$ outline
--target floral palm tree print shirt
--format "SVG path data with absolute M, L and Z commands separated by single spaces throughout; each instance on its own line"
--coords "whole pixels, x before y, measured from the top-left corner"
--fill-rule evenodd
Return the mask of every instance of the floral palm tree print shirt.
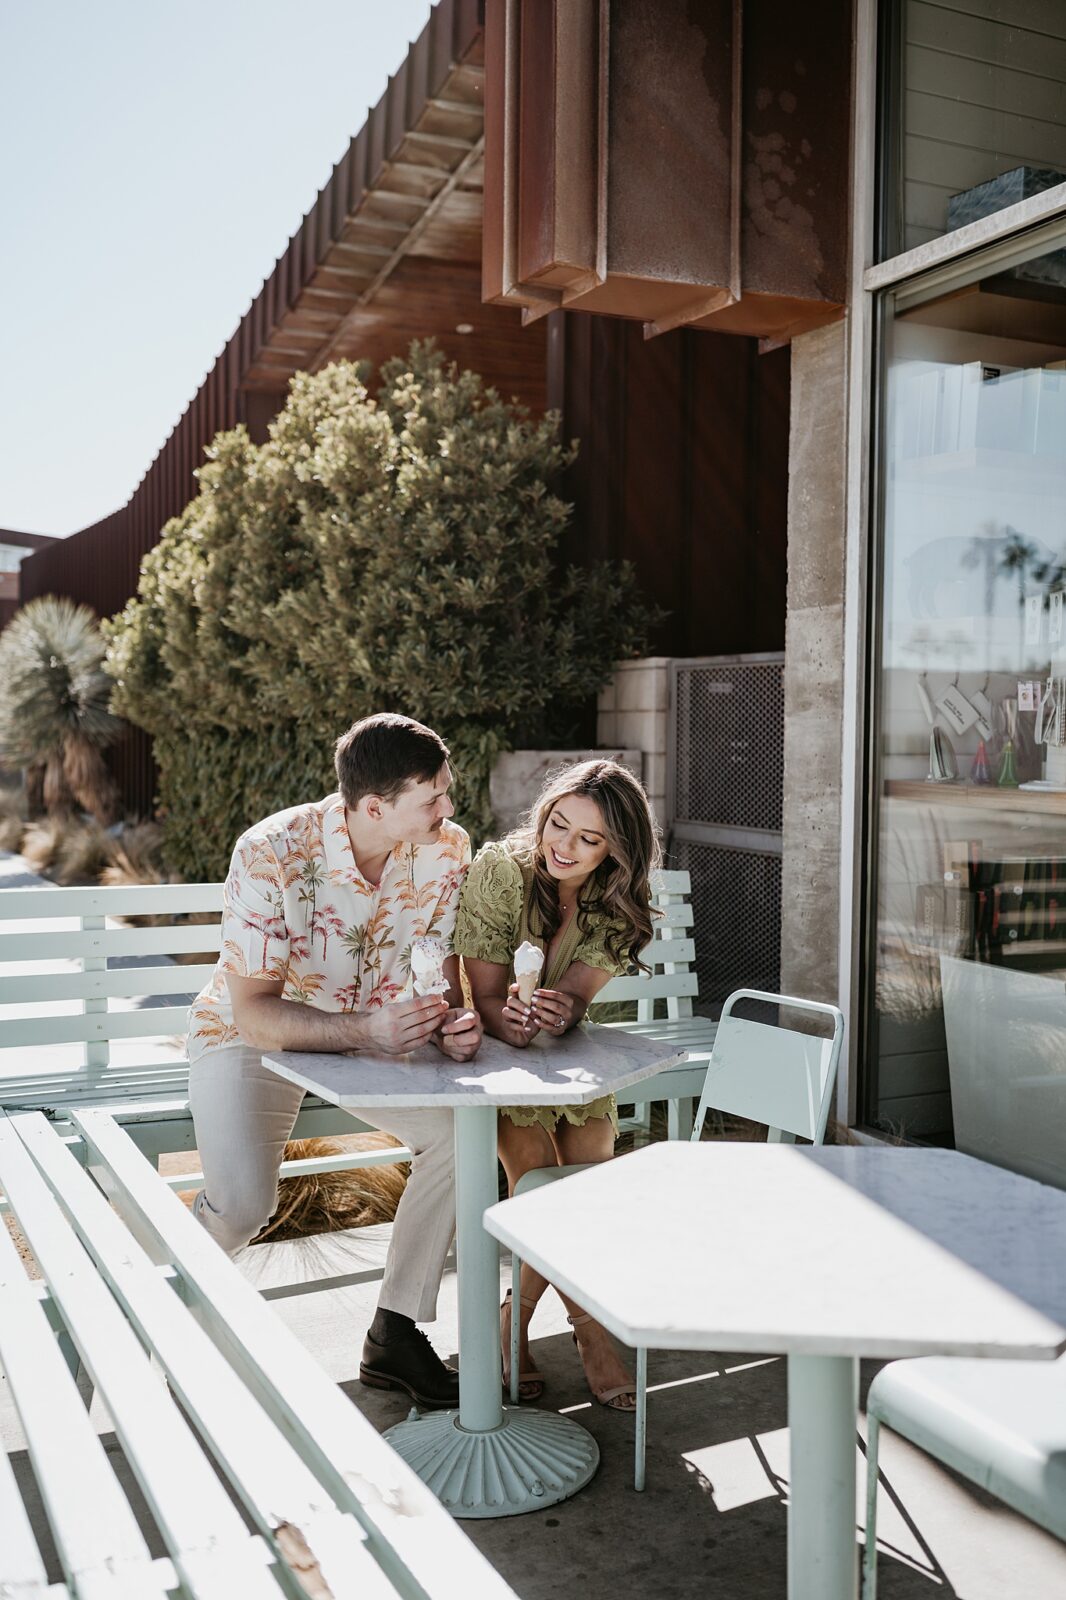
M 188 1046 L 190 1060 L 243 1042 L 233 1020 L 226 975 L 284 981 L 283 998 L 331 1011 L 370 1010 L 396 999 L 408 984 L 411 940 L 424 935 L 439 937 L 450 951 L 461 887 L 471 854 L 465 831 L 446 819 L 435 844 L 400 843 L 393 849 L 377 886 L 366 881 L 355 862 L 340 796 L 335 795 L 281 812 L 255 825 L 238 839 L 225 885 L 220 954 L 212 979 L 191 1006 Z

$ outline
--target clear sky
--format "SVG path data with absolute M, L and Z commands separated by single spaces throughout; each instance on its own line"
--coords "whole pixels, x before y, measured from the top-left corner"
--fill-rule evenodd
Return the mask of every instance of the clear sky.
M 0 0 L 0 527 L 56 534 L 75 532 L 125 503 L 250 303 L 430 13 L 430 0 Z

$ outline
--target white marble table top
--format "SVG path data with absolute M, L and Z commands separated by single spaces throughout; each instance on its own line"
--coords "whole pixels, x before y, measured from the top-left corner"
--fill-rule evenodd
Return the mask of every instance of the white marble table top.
M 712 1142 L 659 1144 L 488 1209 L 485 1227 L 598 1317 L 629 1346 L 883 1357 L 929 1354 L 1052 1358 L 1066 1347 L 1066 1193 L 952 1151 Z
M 340 1107 L 369 1108 L 393 1105 L 463 1107 L 480 1104 L 509 1105 L 584 1105 L 610 1092 L 621 1091 L 659 1071 L 685 1062 L 686 1051 L 623 1030 L 584 1024 L 558 1039 L 541 1032 L 522 1050 L 486 1036 L 477 1057 L 471 1063 L 452 1062 L 431 1045 L 401 1057 L 288 1052 L 266 1054 L 263 1061 L 273 1071 Z

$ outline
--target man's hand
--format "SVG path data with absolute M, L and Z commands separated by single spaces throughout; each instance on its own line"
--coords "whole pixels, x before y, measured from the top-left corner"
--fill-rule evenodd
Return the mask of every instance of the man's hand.
M 481 1019 L 477 1012 L 466 1008 L 450 1008 L 433 1036 L 434 1041 L 446 1056 L 460 1062 L 471 1060 L 480 1048 L 483 1032 Z
M 549 1034 L 560 1035 L 569 1029 L 577 1019 L 575 997 L 567 992 L 547 989 L 537 989 L 534 993 L 532 1003 L 532 1019 Z
M 396 1055 L 405 1054 L 428 1042 L 440 1026 L 448 1011 L 445 1000 L 439 994 L 402 1001 L 396 1001 L 360 1015 L 360 1032 L 357 1048 L 364 1051 Z

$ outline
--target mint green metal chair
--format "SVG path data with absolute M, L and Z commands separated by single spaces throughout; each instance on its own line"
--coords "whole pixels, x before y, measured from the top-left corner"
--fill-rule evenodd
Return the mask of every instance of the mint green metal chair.
M 868 1398 L 866 1542 L 863 1569 L 863 1600 L 876 1600 L 876 1524 L 879 1434 L 883 1424 L 1056 1536 L 1066 1541 L 1066 1356 L 1054 1362 L 943 1357 L 924 1357 L 890 1363 L 873 1379 Z
M 793 1143 L 800 1137 L 820 1145 L 824 1140 L 843 1040 L 844 1018 L 837 1006 L 749 989 L 735 990 L 724 1003 L 707 1068 L 691 1140 L 700 1141 L 707 1114 L 711 1109 L 767 1125 L 769 1142 Z M 831 1038 L 809 1035 L 790 1027 L 751 1021 L 733 1015 L 735 1005 L 746 1000 L 827 1016 L 834 1022 Z M 636 1428 L 634 1484 L 637 1491 L 645 1487 L 647 1349 L 636 1349 Z M 521 1260 L 513 1256 L 510 1366 L 512 1403 L 518 1404 Z M 523 1175 L 515 1187 L 515 1196 L 587 1169 L 587 1165 L 535 1169 Z

